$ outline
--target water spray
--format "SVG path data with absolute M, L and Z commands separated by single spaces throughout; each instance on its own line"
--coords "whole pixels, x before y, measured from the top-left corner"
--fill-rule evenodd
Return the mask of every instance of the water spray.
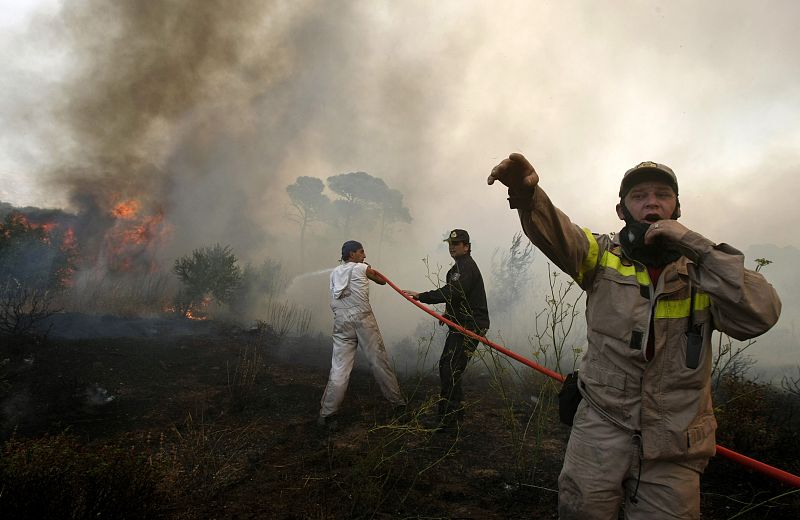
M 303 273 L 295 276 L 291 280 L 286 289 L 287 293 L 291 291 L 297 281 L 299 280 L 332 272 L 334 268 L 327 268 L 319 270 L 316 271 Z

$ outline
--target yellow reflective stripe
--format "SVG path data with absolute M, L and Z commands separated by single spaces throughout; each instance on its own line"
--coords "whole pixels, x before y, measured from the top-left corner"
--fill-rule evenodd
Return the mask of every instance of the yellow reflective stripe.
M 711 301 L 709 295 L 705 293 L 698 292 L 695 295 L 694 311 L 709 309 L 711 305 Z
M 635 277 L 639 284 L 645 286 L 650 286 L 650 281 L 649 276 L 646 270 L 641 271 L 637 271 L 634 265 L 622 265 L 620 257 L 614 255 L 607 251 L 605 251 L 600 261 L 600 265 L 614 270 L 625 276 Z
M 595 238 L 591 231 L 587 228 L 581 228 L 588 239 L 589 249 L 586 256 L 585 256 L 576 280 L 580 285 L 585 275 L 596 267 L 597 263 L 599 247 Z
M 656 319 L 671 318 L 685 318 L 689 316 L 689 312 L 690 298 L 674 300 L 660 300 L 657 302 L 654 316 Z M 711 301 L 709 296 L 704 293 L 698 293 L 695 295 L 694 308 L 695 311 L 703 310 L 709 308 Z
M 684 318 L 689 316 L 689 307 L 690 301 L 689 297 L 684 299 L 674 300 L 659 300 L 656 305 L 654 316 L 656 319 L 673 318 Z

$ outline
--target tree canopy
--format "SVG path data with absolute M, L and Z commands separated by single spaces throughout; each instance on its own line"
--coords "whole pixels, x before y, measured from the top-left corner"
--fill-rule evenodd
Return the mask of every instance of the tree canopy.
M 398 190 L 389 187 L 383 179 L 361 171 L 328 176 L 325 183 L 316 177 L 301 176 L 286 188 L 292 208 L 290 218 L 300 225 L 300 239 L 301 259 L 305 257 L 306 234 L 312 222 L 323 222 L 335 230 L 337 235 L 344 239 L 350 239 L 352 234 L 362 234 L 366 231 L 377 229 L 377 237 L 379 256 L 382 243 L 394 223 L 410 223 L 412 219 L 409 209 L 404 206 L 402 193 Z M 324 192 L 326 186 L 336 197 L 329 198 Z

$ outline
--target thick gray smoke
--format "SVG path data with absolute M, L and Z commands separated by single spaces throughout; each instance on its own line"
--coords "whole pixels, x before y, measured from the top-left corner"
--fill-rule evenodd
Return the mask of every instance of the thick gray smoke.
M 268 110 L 258 103 L 275 83 L 285 82 L 290 66 L 292 49 L 279 44 L 284 27 L 279 23 L 270 24 L 278 9 L 262 2 L 124 2 L 81 1 L 65 3 L 60 17 L 72 38 L 76 66 L 64 89 L 62 103 L 63 124 L 73 145 L 54 172 L 56 180 L 68 186 L 72 203 L 78 212 L 107 213 L 116 202 L 132 199 L 140 202 L 143 213 L 163 213 L 175 232 L 166 256 L 216 241 L 230 242 L 237 250 L 256 251 L 265 243 L 265 226 L 259 225 L 257 208 L 274 182 L 281 141 L 290 133 L 280 121 L 292 110 Z M 263 125 L 284 128 L 283 132 L 266 136 L 255 130 Z
M 664 161 L 680 173 L 685 225 L 742 249 L 763 241 L 785 245 L 797 242 L 779 223 L 796 221 L 797 205 L 787 202 L 796 165 L 798 97 L 792 55 L 784 50 L 796 47 L 796 2 L 779 2 L 770 10 L 745 2 L 641 4 L 611 13 L 593 3 L 436 2 L 197 1 L 69 0 L 49 22 L 36 21 L 27 35 L 42 50 L 57 49 L 60 67 L 50 76 L 0 78 L 0 85 L 25 84 L 47 95 L 13 92 L 23 109 L 0 99 L 0 109 L 15 116 L 14 125 L 37 134 L 42 149 L 19 151 L 47 170 L 49 179 L 68 191 L 69 209 L 79 214 L 86 243 L 162 218 L 151 231 L 161 239 L 158 249 L 141 257 L 169 266 L 176 257 L 218 242 L 231 246 L 241 260 L 258 264 L 269 256 L 287 266 L 291 276 L 333 267 L 342 241 L 353 238 L 364 242 L 370 262 L 406 289 L 430 289 L 429 275 L 451 261 L 439 239 L 451 228 L 467 228 L 473 237 L 474 255 L 490 284 L 491 257 L 496 248 L 506 248 L 519 225 L 501 189 L 484 185 L 489 169 L 511 151 L 523 151 L 534 162 L 550 195 L 578 223 L 601 233 L 620 229 L 613 209 L 620 173 L 640 160 Z M 381 246 L 368 226 L 359 236 L 346 236 L 321 222 L 308 231 L 306 264 L 297 261 L 300 228 L 289 220 L 286 187 L 302 175 L 320 178 L 359 170 L 380 178 L 403 194 L 414 222 L 397 228 Z M 373 298 L 380 323 L 390 337 L 406 337 L 423 317 L 386 288 L 375 288 Z M 328 327 L 326 277 L 301 277 L 291 291 L 313 304 L 321 323 Z M 108 215 L 135 199 L 139 217 L 123 222 Z M 526 331 L 542 298 L 531 293 Z
M 84 268 L 129 269 L 131 261 L 139 272 L 151 272 L 154 266 L 168 272 L 176 257 L 215 243 L 230 245 L 240 261 L 259 265 L 268 257 L 283 263 L 288 279 L 300 276 L 288 295 L 313 309 L 318 325 L 327 328 L 327 276 L 302 276 L 335 266 L 341 242 L 354 237 L 366 243 L 369 259 L 396 280 L 399 267 L 413 271 L 412 289 L 430 289 L 420 257 L 432 248 L 442 255 L 436 262 L 449 262 L 439 237 L 460 221 L 437 223 L 435 231 L 425 233 L 426 247 L 409 247 L 408 233 L 401 244 L 396 226 L 380 246 L 374 225 L 362 222 L 358 236 L 344 236 L 326 222 L 309 228 L 307 261 L 297 262 L 299 228 L 287 218 L 290 208 L 285 188 L 301 175 L 326 177 L 364 169 L 407 195 L 424 189 L 411 179 L 426 172 L 445 93 L 459 78 L 431 75 L 442 61 L 435 56 L 421 56 L 407 50 L 408 33 L 395 31 L 376 46 L 376 15 L 358 4 L 192 1 L 157 2 L 80 0 L 66 3 L 47 25 L 68 47 L 68 68 L 48 98 L 49 134 L 59 135 L 46 160 L 49 180 L 67 195 Z M 412 310 L 385 325 L 385 329 L 402 337 L 413 331 L 420 317 Z M 399 296 L 376 290 L 375 305 L 400 303 Z M 122 262 L 114 257 L 125 237 L 140 240 L 147 245 L 125 245 Z M 466 33 L 451 40 L 451 52 L 468 39 Z
M 243 258 L 275 255 L 290 258 L 289 250 L 296 247 L 296 229 L 285 218 L 287 211 L 285 187 L 300 175 L 317 174 L 323 177 L 356 170 L 363 135 L 386 134 L 386 158 L 404 157 L 403 169 L 417 170 L 428 146 L 425 135 L 436 112 L 430 101 L 437 89 L 418 78 L 426 73 L 412 62 L 377 69 L 375 51 L 365 46 L 362 35 L 371 31 L 369 19 L 356 4 L 195 1 L 147 2 L 66 1 L 58 19 L 65 26 L 74 52 L 74 66 L 57 102 L 68 146 L 53 172 L 54 180 L 67 186 L 76 212 L 104 212 L 123 200 L 136 199 L 143 213 L 163 213 L 173 232 L 164 256 L 168 258 L 216 241 L 228 244 Z M 328 262 L 335 260 L 336 244 L 348 237 L 324 239 Z M 389 175 L 401 167 L 396 160 L 387 161 L 386 171 L 370 171 L 375 176 Z M 420 129 L 412 133 L 397 133 L 384 126 Z M 380 105 L 381 121 L 370 106 Z

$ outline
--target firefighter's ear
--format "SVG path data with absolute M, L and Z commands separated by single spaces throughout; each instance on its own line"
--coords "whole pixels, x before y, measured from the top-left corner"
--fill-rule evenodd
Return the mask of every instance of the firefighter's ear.
M 616 205 L 616 211 L 618 216 L 620 220 L 625 220 L 625 218 L 623 208 L 621 203 L 620 203 Z

